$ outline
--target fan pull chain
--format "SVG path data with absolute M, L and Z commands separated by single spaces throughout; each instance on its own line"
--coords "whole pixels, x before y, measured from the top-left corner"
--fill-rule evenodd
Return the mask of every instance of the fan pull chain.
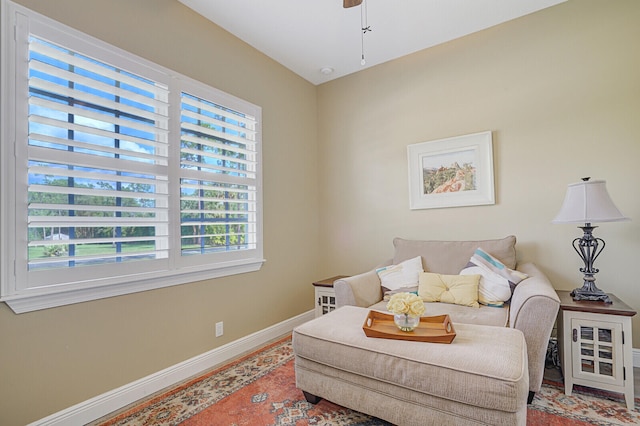
M 367 19 L 367 15 L 366 0 L 363 0 L 361 7 L 361 27 L 362 31 L 361 36 L 361 66 L 366 64 L 364 48 L 364 35 L 368 32 L 372 31 L 370 26 L 368 24 Z

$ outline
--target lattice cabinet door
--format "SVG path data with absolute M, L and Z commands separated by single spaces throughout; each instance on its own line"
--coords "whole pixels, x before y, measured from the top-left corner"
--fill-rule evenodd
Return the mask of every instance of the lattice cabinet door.
M 590 381 L 620 386 L 624 384 L 624 369 L 622 347 L 623 332 L 621 323 L 613 323 L 573 318 L 571 322 L 572 356 L 573 377 Z
M 558 318 L 559 348 L 566 395 L 571 395 L 574 385 L 587 386 L 624 394 L 628 410 L 634 409 L 634 397 L 632 343 L 632 318 L 637 312 L 611 293 L 612 303 L 581 301 L 574 301 L 568 291 L 557 291 L 561 303 Z
M 336 299 L 334 290 L 331 288 L 316 287 L 315 291 L 316 301 L 315 316 L 318 317 L 328 313 L 336 309 Z
M 348 277 L 345 275 L 339 275 L 313 282 L 315 299 L 315 316 L 316 318 L 328 313 L 336 309 L 336 298 L 333 284 L 336 280 Z

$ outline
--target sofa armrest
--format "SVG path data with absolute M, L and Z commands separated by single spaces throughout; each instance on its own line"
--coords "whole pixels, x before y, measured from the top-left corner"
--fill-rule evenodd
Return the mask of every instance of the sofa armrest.
M 382 293 L 380 280 L 375 270 L 346 278 L 339 279 L 334 282 L 333 286 L 336 296 L 336 308 L 348 305 L 363 307 L 368 307 L 382 300 Z
M 559 297 L 547 277 L 532 262 L 518 266 L 518 270 L 530 276 L 517 285 L 511 299 L 510 314 L 510 327 L 518 329 L 524 333 L 527 346 L 530 379 L 529 383 L 531 392 L 538 392 L 541 386 L 544 373 L 546 353 L 550 336 L 555 323 L 560 304 Z

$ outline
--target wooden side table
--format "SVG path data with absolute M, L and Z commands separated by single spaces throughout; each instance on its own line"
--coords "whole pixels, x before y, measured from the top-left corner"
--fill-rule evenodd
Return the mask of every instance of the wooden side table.
M 347 276 L 341 275 L 317 281 L 313 283 L 316 303 L 315 306 L 315 318 L 319 317 L 331 311 L 335 310 L 336 307 L 335 292 L 333 288 L 333 284 L 336 280 L 347 277 Z
M 634 388 L 632 346 L 632 327 L 631 318 L 637 313 L 613 294 L 609 294 L 613 303 L 586 301 L 574 301 L 568 291 L 557 291 L 561 301 L 558 319 L 559 347 L 566 395 L 571 395 L 574 384 L 592 387 L 624 394 L 627 407 L 631 411 L 634 407 Z

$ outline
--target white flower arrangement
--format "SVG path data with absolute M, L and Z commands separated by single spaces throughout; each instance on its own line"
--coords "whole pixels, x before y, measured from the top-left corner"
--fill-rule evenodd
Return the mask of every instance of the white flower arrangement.
M 404 314 L 411 317 L 420 317 L 425 311 L 425 306 L 423 300 L 417 295 L 414 293 L 403 292 L 392 295 L 387 304 L 387 309 L 394 314 Z

